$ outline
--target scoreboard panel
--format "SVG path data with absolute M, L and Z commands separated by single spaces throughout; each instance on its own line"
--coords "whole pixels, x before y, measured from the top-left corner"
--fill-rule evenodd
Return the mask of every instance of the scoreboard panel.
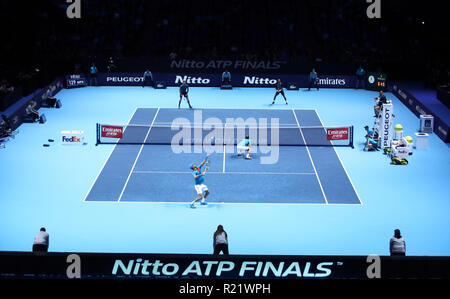
M 381 90 L 386 91 L 387 89 L 387 78 L 386 74 L 381 73 L 369 72 L 368 74 L 367 72 L 366 83 L 366 89 L 368 90 L 379 91 Z

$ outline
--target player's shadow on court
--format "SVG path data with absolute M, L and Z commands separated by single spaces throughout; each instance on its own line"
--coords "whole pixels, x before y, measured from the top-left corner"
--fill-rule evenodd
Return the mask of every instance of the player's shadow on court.
M 241 159 L 245 161 L 251 161 L 246 159 L 245 160 L 246 153 L 244 153 L 240 156 L 237 155 L 237 153 L 235 153 L 228 156 L 227 157 L 227 158 L 235 160 L 237 160 Z M 260 158 L 258 153 L 251 153 L 250 156 L 252 159 L 253 160 Z
M 264 106 L 269 108 L 272 107 L 285 107 L 287 106 L 285 102 L 283 100 L 283 102 L 272 104 L 265 104 Z

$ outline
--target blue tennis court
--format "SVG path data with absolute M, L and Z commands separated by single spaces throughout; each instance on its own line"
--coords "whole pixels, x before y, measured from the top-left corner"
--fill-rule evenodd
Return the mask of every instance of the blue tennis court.
M 389 254 L 388 242 L 394 228 L 400 228 L 407 239 L 409 255 L 449 255 L 449 243 L 448 192 L 445 187 L 449 177 L 449 148 L 434 134 L 430 136 L 428 150 L 415 150 L 408 166 L 390 165 L 388 158 L 380 152 L 364 152 L 364 126 L 372 121 L 374 92 L 364 90 L 334 89 L 288 91 L 289 107 L 283 101 L 270 106 L 274 90 L 265 88 L 236 88 L 227 92 L 217 88 L 197 87 L 191 88 L 193 110 L 178 109 L 178 87 L 158 90 L 137 87 L 88 87 L 77 89 L 64 89 L 56 95 L 64 103 L 61 109 L 40 109 L 48 116 L 45 124 L 23 124 L 17 137 L 1 149 L 0 160 L 4 171 L 0 183 L 1 208 L 0 213 L 0 250 L 29 251 L 37 229 L 44 226 L 51 235 L 50 251 L 69 252 L 211 253 L 211 237 L 218 224 L 222 224 L 229 234 L 231 252 L 235 254 L 343 255 Z M 193 179 L 189 164 L 201 162 L 205 151 L 175 154 L 169 144 L 116 144 L 96 144 L 96 123 L 144 126 L 144 139 L 149 127 L 152 138 L 156 126 L 167 125 L 180 118 L 193 124 L 195 115 L 201 112 L 203 120 L 222 121 L 228 117 L 245 119 L 278 118 L 279 123 L 293 128 L 315 126 L 329 127 L 354 126 L 354 148 L 347 146 L 279 146 L 279 156 L 276 164 L 261 164 L 261 159 L 270 155 L 258 151 L 250 161 L 236 157 L 235 147 L 224 153 L 212 153 L 211 168 L 204 181 L 211 191 L 208 205 L 190 209 L 189 204 L 196 196 Z M 402 123 L 406 135 L 413 135 L 418 126 L 418 118 L 394 96 L 387 94 L 395 106 L 396 123 Z M 61 130 L 84 130 L 86 145 L 63 145 L 57 142 L 48 147 L 41 146 L 50 138 L 60 140 Z M 313 143 L 306 129 L 302 129 L 307 144 Z
M 215 204 L 242 203 L 253 204 L 362 204 L 334 148 L 330 146 L 308 146 L 309 141 L 314 142 L 316 131 L 303 133 L 302 128 L 323 126 L 316 110 L 275 110 L 271 111 L 260 109 L 206 109 L 202 110 L 141 108 L 137 108 L 130 119 L 129 125 L 149 125 L 134 133 L 141 142 L 147 137 L 151 139 L 152 129 L 156 131 L 159 125 L 164 125 L 179 120 L 195 123 L 199 119 L 225 123 L 228 119 L 256 119 L 268 122 L 273 119 L 293 128 L 285 138 L 304 138 L 307 146 L 290 146 L 268 147 L 255 152 L 251 161 L 238 156 L 233 147 L 223 147 L 210 158 L 211 167 L 205 180 L 212 194 L 208 199 L 208 203 Z M 188 165 L 193 162 L 200 163 L 208 150 L 207 147 L 188 146 L 186 151 L 179 153 L 174 151 L 170 145 L 130 144 L 117 143 L 113 148 L 109 157 L 86 197 L 85 201 L 110 202 L 144 202 L 189 203 L 196 196 L 192 175 Z M 264 158 L 268 159 L 273 158 L 271 163 L 263 163 Z

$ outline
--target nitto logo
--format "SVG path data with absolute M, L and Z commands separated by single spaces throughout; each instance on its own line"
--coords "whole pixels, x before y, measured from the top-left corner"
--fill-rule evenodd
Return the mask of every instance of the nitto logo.
M 277 81 L 276 79 L 264 78 L 254 77 L 256 76 L 250 77 L 246 76 L 245 75 L 243 84 L 253 84 L 257 85 L 261 84 L 262 86 L 263 84 L 270 85 L 268 84 L 273 85 L 277 83 Z
M 81 139 L 75 136 L 68 137 L 64 136 L 63 135 L 62 140 L 63 142 L 74 143 L 82 142 L 81 141 Z
M 177 75 L 175 80 L 176 81 L 174 82 L 179 84 L 184 82 L 185 81 L 189 84 L 208 84 L 210 83 L 210 79 L 206 78 L 196 77 L 183 76 L 179 76 Z

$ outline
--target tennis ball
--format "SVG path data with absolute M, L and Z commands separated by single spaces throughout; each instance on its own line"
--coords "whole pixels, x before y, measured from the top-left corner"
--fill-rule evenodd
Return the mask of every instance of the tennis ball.
M 406 136 L 405 138 L 408 143 L 412 144 L 413 140 L 414 139 L 410 136 Z
M 401 124 L 396 124 L 398 125 L 395 125 L 394 129 L 396 132 L 400 132 L 404 129 L 403 128 Z

